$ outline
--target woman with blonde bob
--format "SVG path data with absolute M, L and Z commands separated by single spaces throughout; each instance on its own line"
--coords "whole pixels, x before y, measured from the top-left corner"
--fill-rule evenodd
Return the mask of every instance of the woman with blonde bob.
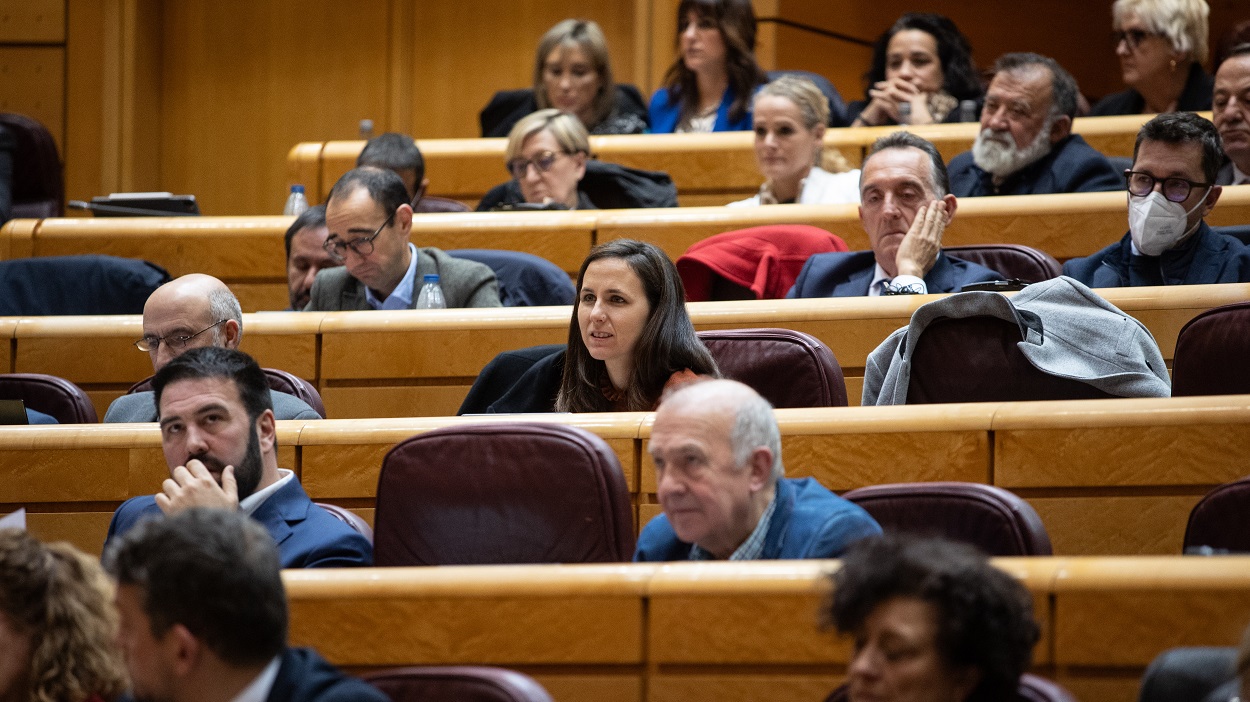
M 0 529 L 0 700 L 40 702 L 105 702 L 117 698 L 127 686 L 123 664 L 115 644 L 117 616 L 111 602 L 113 587 L 97 562 L 65 543 L 43 544 L 23 530 Z
M 477 206 L 479 211 L 516 206 L 521 203 L 558 209 L 595 209 L 593 204 L 577 187 L 585 173 L 590 151 L 588 133 L 582 123 L 573 114 L 550 108 L 530 114 L 518 122 L 510 132 L 505 152 L 505 165 L 513 179 L 512 183 L 491 191 Z
M 531 89 L 497 92 L 479 115 L 483 137 L 504 137 L 522 117 L 540 109 L 555 108 L 575 115 L 591 134 L 638 134 L 647 130 L 647 110 L 641 94 L 635 86 L 614 83 L 606 37 L 598 24 L 591 20 L 567 19 L 558 23 L 542 36 L 536 50 Z
M 1211 110 L 1214 80 L 1201 66 L 1208 56 L 1209 8 L 1206 0 L 1116 0 L 1112 7 L 1115 51 L 1121 65 L 1122 79 L 1129 89 L 1103 98 L 1092 107 L 1090 115 L 1118 115 Z
M 839 152 L 825 150 L 823 140 L 829 118 L 828 100 L 814 83 L 802 77 L 783 76 L 761 87 L 753 99 L 755 154 L 760 172 L 766 179 L 758 194 L 748 199 L 730 203 L 730 207 L 786 203 L 813 204 L 859 203 L 859 170 L 851 168 Z

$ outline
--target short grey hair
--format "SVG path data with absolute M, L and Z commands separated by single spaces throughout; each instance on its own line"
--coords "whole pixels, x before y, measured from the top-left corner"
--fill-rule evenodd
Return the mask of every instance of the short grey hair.
M 1064 115 L 1075 119 L 1078 107 L 1078 86 L 1072 75 L 1057 62 L 1049 57 L 1030 52 L 1015 52 L 1002 55 L 993 66 L 995 74 L 1004 73 L 1018 76 L 1031 70 L 1044 69 L 1050 71 L 1052 91 L 1052 102 L 1049 114 L 1054 117 Z
M 882 151 L 889 149 L 915 148 L 924 153 L 930 162 L 930 182 L 935 199 L 944 197 L 950 192 L 948 172 L 941 155 L 936 146 L 924 138 L 907 131 L 897 131 L 878 139 L 873 143 L 861 164 L 860 187 L 862 187 L 863 175 L 871 158 Z
M 737 409 L 731 441 L 736 465 L 742 467 L 748 464 L 754 451 L 761 446 L 767 448 L 772 452 L 773 462 L 770 474 L 770 482 L 774 484 L 784 476 L 784 465 L 782 460 L 780 431 L 774 413 L 774 408 L 766 399 L 753 392 L 750 397 L 745 398 Z
M 243 331 L 241 306 L 236 296 L 227 289 L 218 289 L 211 292 L 208 297 L 209 311 L 213 322 L 224 320 L 234 320 L 238 325 L 239 332 L 237 337 L 241 340 Z M 213 328 L 214 345 L 221 346 L 224 342 L 222 328 L 218 326 Z
M 1133 14 L 1153 32 L 1166 37 L 1174 50 L 1188 55 L 1190 59 L 1200 64 L 1205 62 L 1208 56 L 1209 28 L 1209 7 L 1206 0 L 1115 0 L 1112 8 L 1113 22 L 1116 29 L 1122 28 L 1124 20 Z

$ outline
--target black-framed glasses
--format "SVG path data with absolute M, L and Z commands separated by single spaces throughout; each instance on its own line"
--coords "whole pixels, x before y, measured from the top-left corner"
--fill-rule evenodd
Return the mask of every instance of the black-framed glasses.
M 135 347 L 144 352 L 156 352 L 162 344 L 174 349 L 182 349 L 194 338 L 224 323 L 227 319 L 222 319 L 199 331 L 189 335 L 168 335 L 164 337 L 146 336 L 134 342 Z
M 345 261 L 347 252 L 349 248 L 362 258 L 374 252 L 374 241 L 380 234 L 393 220 L 396 212 L 392 212 L 390 216 L 369 237 L 360 237 L 345 241 L 333 235 L 323 243 L 323 248 L 332 258 L 341 263 Z
M 1157 35 L 1155 33 L 1140 29 L 1131 29 L 1129 30 L 1119 30 L 1111 32 L 1111 38 L 1113 42 L 1114 46 L 1118 47 L 1121 42 L 1125 42 L 1129 51 L 1135 51 L 1144 40 Z
M 1140 171 L 1124 170 L 1128 192 L 1135 197 L 1147 197 L 1155 188 L 1156 183 L 1161 183 L 1163 196 L 1171 202 L 1180 203 L 1188 199 L 1193 188 L 1211 188 L 1213 183 L 1197 182 L 1177 177 L 1157 178 L 1148 173 Z
M 507 169 L 516 180 L 521 180 L 526 176 L 529 166 L 532 165 L 541 173 L 549 171 L 560 156 L 567 154 L 565 152 L 542 151 L 530 159 L 516 158 L 507 163 Z

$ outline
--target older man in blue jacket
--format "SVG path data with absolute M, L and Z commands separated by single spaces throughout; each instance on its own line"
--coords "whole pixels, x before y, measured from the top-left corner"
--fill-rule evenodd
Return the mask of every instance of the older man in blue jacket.
M 648 446 L 656 469 L 658 498 L 665 513 L 650 520 L 638 539 L 634 561 L 801 559 L 838 557 L 852 541 L 882 532 L 879 526 L 863 509 L 835 495 L 811 478 L 786 479 L 781 458 L 779 430 L 770 404 L 748 386 L 730 380 L 713 380 L 688 384 L 663 401 L 657 413 Z

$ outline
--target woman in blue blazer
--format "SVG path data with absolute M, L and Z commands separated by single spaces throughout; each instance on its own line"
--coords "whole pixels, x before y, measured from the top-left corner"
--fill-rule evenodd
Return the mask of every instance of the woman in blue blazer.
M 652 133 L 732 131 L 751 130 L 750 103 L 754 90 L 768 79 L 754 59 L 756 21 L 750 0 L 681 0 L 677 15 L 677 43 L 679 55 L 666 74 L 663 87 L 656 91 L 650 102 L 649 113 Z

